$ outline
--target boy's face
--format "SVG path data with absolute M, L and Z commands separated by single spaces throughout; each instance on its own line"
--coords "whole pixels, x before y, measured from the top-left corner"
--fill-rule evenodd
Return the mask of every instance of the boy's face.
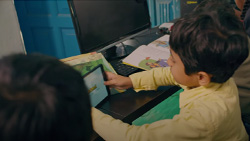
M 198 81 L 197 76 L 196 74 L 188 75 L 186 75 L 185 70 L 184 64 L 183 63 L 180 58 L 178 54 L 177 54 L 171 49 L 170 48 L 171 55 L 168 60 L 167 62 L 168 64 L 171 68 L 171 72 L 176 82 L 178 82 L 180 84 L 184 85 L 188 87 L 196 87 L 200 86 Z

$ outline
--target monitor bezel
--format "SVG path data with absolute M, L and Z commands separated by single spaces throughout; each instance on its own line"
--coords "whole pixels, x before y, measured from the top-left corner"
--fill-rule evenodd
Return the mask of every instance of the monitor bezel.
M 118 44 L 123 42 L 134 37 L 147 31 L 151 28 L 151 19 L 149 13 L 148 5 L 147 0 L 140 1 L 143 2 L 145 4 L 147 16 L 149 20 L 148 19 L 148 23 L 123 35 L 120 36 L 120 37 L 109 41 L 98 45 L 93 49 L 84 48 L 81 41 L 82 37 L 80 33 L 81 29 L 80 25 L 79 27 L 79 22 L 76 14 L 73 2 L 75 0 L 66 0 L 68 1 L 69 9 L 70 7 L 70 12 L 74 27 L 77 39 L 81 54 L 92 52 L 101 52 L 106 50 L 117 45 Z M 80 0 L 76 0 L 78 1 Z M 134 0 L 136 1 L 138 0 Z

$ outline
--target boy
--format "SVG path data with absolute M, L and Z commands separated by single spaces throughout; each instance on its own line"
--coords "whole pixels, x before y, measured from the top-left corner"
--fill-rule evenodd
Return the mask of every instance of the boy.
M 250 66 L 250 56 L 247 57 L 247 58 L 239 67 L 235 72 L 233 76 L 233 77 L 238 88 L 241 111 L 242 119 L 245 124 L 248 134 L 250 134 L 250 124 L 250 75 L 250 70 L 249 72 Z M 215 0 L 203 0 L 195 9 L 196 13 L 197 11 L 206 9 L 210 10 L 214 9 L 226 11 L 233 13 L 235 13 L 237 17 L 238 16 L 237 9 L 235 12 L 232 6 L 228 4 L 226 5 L 223 1 L 225 0 L 219 0 L 221 1 Z M 235 0 L 235 2 L 240 11 L 246 11 L 241 13 L 242 17 L 241 21 L 242 19 L 244 23 L 243 25 L 247 34 L 249 39 L 249 25 L 247 21 L 248 21 L 249 16 L 243 16 L 247 13 L 248 13 L 250 14 L 250 10 L 248 10 L 250 5 L 250 0 Z M 250 47 L 250 45 L 247 46 Z
M 54 58 L 42 55 L 17 55 L 11 55 L 0 59 L 0 140 L 3 141 L 78 141 L 89 141 L 92 131 L 92 123 L 90 113 L 90 104 L 89 97 L 87 90 L 84 86 L 83 80 L 79 72 L 67 65 Z
M 184 89 L 180 96 L 180 113 L 172 119 L 167 119 L 158 121 L 151 124 L 146 124 L 142 126 L 135 126 L 124 123 L 120 120 L 116 120 L 92 107 L 92 114 L 93 126 L 96 132 L 106 140 L 133 140 L 137 141 L 154 140 L 171 140 L 175 141 L 184 140 L 244 140 L 248 140 L 248 136 L 242 123 L 237 88 L 232 78 L 230 78 L 241 63 L 245 60 L 248 55 L 248 44 L 247 37 L 238 18 L 233 14 L 226 12 L 213 10 L 215 11 L 203 11 L 189 14 L 180 19 L 174 24 L 170 37 L 170 46 L 172 55 L 168 60 L 169 68 L 158 68 L 134 74 L 128 77 L 107 73 L 108 79 L 104 84 L 113 87 L 124 89 L 133 87 L 136 91 L 143 90 L 154 90 L 163 85 L 178 85 Z

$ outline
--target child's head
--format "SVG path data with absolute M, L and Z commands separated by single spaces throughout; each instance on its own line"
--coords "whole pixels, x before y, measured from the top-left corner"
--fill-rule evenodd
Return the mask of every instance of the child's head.
M 5 57 L 0 60 L 0 137 L 0 141 L 68 141 L 72 140 L 77 141 L 86 140 L 90 140 L 90 136 L 92 132 L 92 125 L 90 113 L 90 105 L 89 96 L 83 82 L 81 75 L 71 67 L 54 58 L 42 55 L 17 55 L 19 54 Z
M 180 58 L 184 66 L 184 70 L 187 75 L 191 76 L 200 72 L 205 73 L 211 78 L 210 82 L 216 82 L 221 83 L 226 81 L 232 76 L 234 72 L 239 66 L 248 56 L 248 41 L 246 33 L 244 31 L 242 23 L 239 20 L 233 13 L 225 11 L 225 12 L 216 9 L 212 10 L 210 9 L 191 13 L 181 18 L 174 24 L 170 37 L 170 42 L 171 51 L 177 54 Z M 202 77 L 202 75 L 198 75 L 198 76 Z

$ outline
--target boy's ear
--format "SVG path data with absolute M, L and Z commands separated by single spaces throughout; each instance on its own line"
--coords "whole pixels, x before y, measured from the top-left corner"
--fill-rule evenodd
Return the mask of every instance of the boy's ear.
M 199 82 L 200 86 L 204 86 L 208 85 L 211 81 L 211 77 L 213 76 L 205 72 L 201 71 L 200 72 L 199 71 L 197 75 L 198 79 L 198 84 Z

